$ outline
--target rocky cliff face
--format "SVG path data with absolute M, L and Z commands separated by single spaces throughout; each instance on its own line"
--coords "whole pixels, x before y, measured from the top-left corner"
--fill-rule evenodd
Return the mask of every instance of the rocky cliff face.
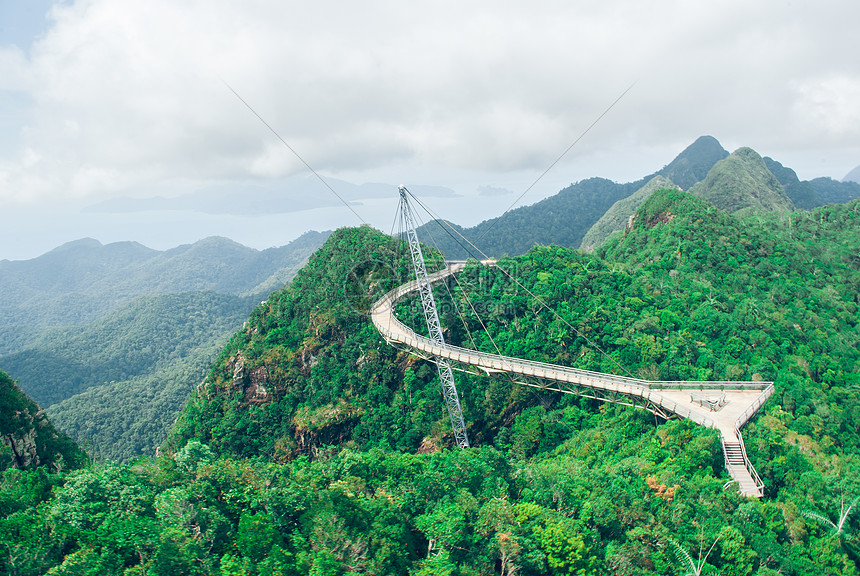
M 0 441 L 8 448 L 12 462 L 11 467 L 22 469 L 40 465 L 36 442 L 37 433 L 35 428 L 30 428 L 20 436 L 16 436 L 12 434 L 6 434 L 0 437 Z
M 0 470 L 8 468 L 31 468 L 44 465 L 51 466 L 55 472 L 65 468 L 76 467 L 86 462 L 86 455 L 70 438 L 56 430 L 42 410 L 20 390 L 17 385 L 7 374 L 0 372 Z

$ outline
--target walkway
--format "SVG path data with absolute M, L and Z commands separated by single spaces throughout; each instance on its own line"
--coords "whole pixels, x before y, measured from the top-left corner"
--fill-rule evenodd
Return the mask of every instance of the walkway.
M 411 330 L 394 316 L 393 309 L 396 302 L 418 289 L 417 281 L 412 281 L 390 291 L 377 301 L 371 309 L 371 321 L 387 341 L 405 346 L 414 352 L 431 360 L 435 357 L 447 358 L 457 369 L 485 374 L 506 373 L 520 384 L 644 408 L 664 418 L 675 415 L 721 431 L 726 470 L 738 483 L 740 492 L 746 496 L 761 497 L 763 485 L 746 455 L 740 429 L 757 411 L 773 392 L 773 384 L 768 382 L 713 381 L 707 382 L 678 381 L 656 382 L 584 370 L 486 353 L 446 344 L 441 346 Z M 463 270 L 465 263 L 453 263 L 428 277 L 431 283 L 439 282 Z

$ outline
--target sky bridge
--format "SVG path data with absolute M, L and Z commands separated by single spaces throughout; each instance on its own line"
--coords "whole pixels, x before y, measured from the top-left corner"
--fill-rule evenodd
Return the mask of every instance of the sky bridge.
M 421 289 L 421 282 L 413 280 L 388 292 L 373 304 L 371 311 L 372 322 L 388 343 L 405 347 L 411 352 L 432 361 L 449 363 L 453 369 L 487 376 L 504 374 L 517 383 L 541 389 L 582 396 L 644 409 L 666 419 L 676 417 L 685 418 L 705 427 L 714 428 L 720 432 L 726 469 L 744 496 L 761 497 L 764 486 L 747 456 L 740 429 L 760 408 L 773 392 L 773 382 L 717 381 L 650 381 L 487 353 L 442 343 L 418 334 L 395 317 L 394 306 L 400 300 Z M 465 262 L 451 262 L 440 271 L 425 275 L 430 284 L 437 283 L 463 270 Z M 485 265 L 495 266 L 494 261 L 485 261 Z

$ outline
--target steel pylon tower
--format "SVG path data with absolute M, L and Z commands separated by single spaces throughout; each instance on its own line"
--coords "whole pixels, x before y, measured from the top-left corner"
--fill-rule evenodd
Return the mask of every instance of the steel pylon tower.
M 407 195 L 409 191 L 403 186 L 399 186 L 401 219 L 405 227 L 415 274 L 421 299 L 423 311 L 431 340 L 440 345 L 445 344 L 431 287 L 427 274 L 423 256 L 416 232 Z M 469 448 L 469 443 L 461 407 L 456 388 L 452 370 L 448 360 L 437 356 L 434 359 L 442 387 L 443 395 L 449 415 L 457 445 L 461 448 Z

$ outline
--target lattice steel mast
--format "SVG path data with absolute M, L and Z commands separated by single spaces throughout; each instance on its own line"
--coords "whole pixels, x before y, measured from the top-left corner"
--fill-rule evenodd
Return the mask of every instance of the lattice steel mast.
M 405 227 L 423 311 L 431 340 L 440 345 L 445 344 L 431 287 L 427 274 L 422 252 L 415 229 L 407 194 L 408 190 L 404 186 L 399 186 L 401 219 Z M 434 359 L 442 386 L 443 395 L 450 418 L 456 442 L 460 448 L 469 448 L 469 443 L 461 407 L 456 389 L 452 370 L 448 360 L 437 356 Z

